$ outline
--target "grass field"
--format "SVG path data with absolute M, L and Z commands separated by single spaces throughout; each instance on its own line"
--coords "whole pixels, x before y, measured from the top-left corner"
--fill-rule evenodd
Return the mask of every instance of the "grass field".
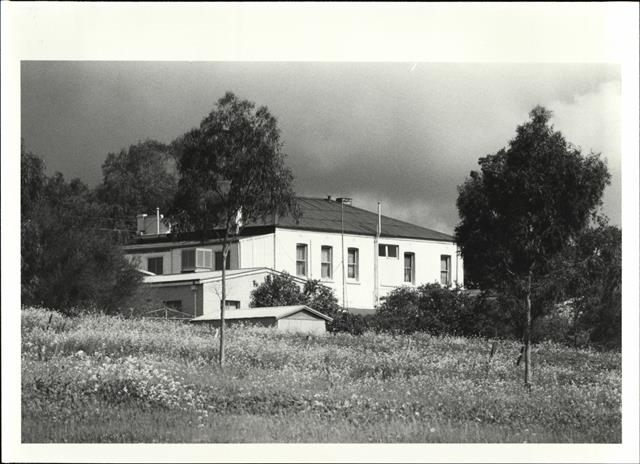
M 167 321 L 131 320 L 102 316 L 86 316 L 70 319 L 43 309 L 22 309 L 22 441 L 30 443 L 59 442 L 213 443 L 218 442 L 301 442 L 305 443 L 408 442 L 420 443 L 575 442 L 619 443 L 621 439 L 621 358 L 619 353 L 578 350 L 551 344 L 536 345 L 533 350 L 535 384 L 530 393 L 522 389 L 522 367 L 514 366 L 520 348 L 516 343 L 500 341 L 495 355 L 489 365 L 490 340 L 449 337 L 369 335 L 358 337 L 343 334 L 312 338 L 278 333 L 270 329 L 238 328 L 228 330 L 227 366 L 222 370 L 216 368 L 217 340 L 208 328 Z

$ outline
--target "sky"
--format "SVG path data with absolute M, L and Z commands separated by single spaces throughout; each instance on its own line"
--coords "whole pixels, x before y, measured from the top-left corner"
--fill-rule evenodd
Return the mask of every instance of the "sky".
M 598 152 L 607 160 L 612 179 L 603 197 L 603 211 L 613 224 L 621 224 L 620 72 L 618 66 L 602 64 L 479 64 L 324 62 L 177 62 L 23 61 L 21 68 L 21 134 L 27 148 L 45 160 L 48 174 L 59 171 L 69 178 L 78 176 L 92 187 L 101 181 L 101 165 L 108 154 L 149 138 L 168 143 L 200 123 L 227 90 L 265 107 L 277 118 L 288 163 L 295 176 L 295 191 L 302 196 L 344 196 L 353 198 L 353 205 L 375 211 L 380 200 L 383 214 L 450 234 L 459 220 L 456 207 L 457 188 L 476 167 L 479 158 L 507 146 L 518 125 L 527 121 L 529 111 L 538 103 L 553 111 L 552 124 L 585 153 Z

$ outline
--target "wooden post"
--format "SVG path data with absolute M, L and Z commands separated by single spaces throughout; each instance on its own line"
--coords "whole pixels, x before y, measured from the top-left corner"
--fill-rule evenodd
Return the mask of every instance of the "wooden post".
M 222 368 L 225 357 L 224 348 L 225 308 L 226 304 L 226 259 L 229 251 L 228 236 L 228 231 L 225 231 L 225 235 L 223 245 L 222 279 L 220 317 L 220 339 L 219 360 L 219 364 Z
M 531 362 L 531 327 L 532 323 L 531 306 L 531 289 L 532 271 L 529 269 L 527 284 L 526 295 L 525 299 L 526 305 L 526 321 L 524 347 L 524 360 L 525 364 L 524 383 L 526 388 L 531 388 L 531 379 L 532 375 Z

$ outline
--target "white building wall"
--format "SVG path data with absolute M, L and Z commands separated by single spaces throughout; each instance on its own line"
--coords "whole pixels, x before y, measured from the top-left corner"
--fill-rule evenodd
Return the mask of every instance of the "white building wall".
M 292 275 L 296 276 L 296 244 L 306 244 L 308 252 L 308 269 L 306 278 L 320 280 L 333 290 L 341 305 L 343 299 L 342 282 L 343 276 L 341 234 L 335 233 L 282 229 L 278 228 L 276 232 L 276 270 L 285 271 Z M 373 285 L 373 251 L 374 241 L 372 237 L 344 234 L 344 255 L 345 289 L 346 307 L 372 307 L 374 286 Z M 331 246 L 333 251 L 332 279 L 321 279 L 321 246 Z M 347 270 L 348 248 L 357 248 L 359 256 L 359 279 L 346 278 Z
M 251 299 L 251 292 L 258 286 L 263 283 L 269 272 L 265 271 L 242 276 L 228 277 L 226 281 L 226 297 L 227 301 L 240 301 L 240 308 L 249 308 Z M 219 312 L 222 293 L 222 285 L 221 281 L 208 282 L 203 284 L 203 310 L 205 315 L 213 315 Z
M 308 252 L 307 275 L 302 277 L 319 280 L 333 290 L 339 304 L 343 305 L 343 294 L 348 308 L 368 308 L 376 307 L 375 288 L 375 263 L 378 258 L 379 272 L 379 296 L 383 297 L 395 288 L 403 285 L 416 286 L 424 283 L 440 283 L 440 255 L 451 255 L 451 281 L 453 285 L 464 282 L 462 259 L 458 256 L 456 244 L 449 242 L 380 237 L 379 244 L 398 245 L 398 258 L 378 257 L 378 250 L 374 236 L 344 234 L 344 269 L 342 263 L 341 233 L 334 233 L 277 228 L 275 233 L 252 237 L 246 237 L 231 245 L 231 269 L 240 269 L 264 267 L 286 272 L 296 277 L 296 244 L 301 243 L 306 244 Z M 181 247 L 170 251 L 127 254 L 128 259 L 139 258 L 140 267 L 146 270 L 148 257 L 163 256 L 164 274 L 181 274 Z M 248 307 L 254 280 L 259 284 L 265 279 L 263 275 L 258 278 L 246 277 L 228 280 L 228 299 L 240 301 L 242 307 Z M 221 288 L 219 283 L 205 285 L 204 300 L 204 311 L 219 309 Z M 357 248 L 359 253 L 359 279 L 350 279 L 345 276 L 345 289 L 343 293 L 343 270 L 347 273 L 348 248 Z M 333 250 L 332 277 L 326 280 L 321 277 L 321 246 L 331 246 Z M 404 255 L 408 252 L 415 254 L 415 283 L 404 282 Z M 221 251 L 221 245 L 210 245 L 203 248 Z
M 238 248 L 239 264 L 238 268 L 245 268 L 266 267 L 274 269 L 274 233 L 259 236 L 242 238 L 240 239 Z
M 227 301 L 240 301 L 240 308 L 248 308 L 251 297 L 251 293 L 255 287 L 264 281 L 265 275 L 244 276 L 226 280 L 226 297 Z M 205 302 L 204 315 L 218 313 L 222 295 L 222 283 L 219 281 L 204 284 L 204 300 Z M 255 280 L 257 285 L 253 285 Z
M 379 290 L 380 297 L 387 295 L 392 289 L 403 285 L 416 286 L 427 283 L 440 283 L 440 255 L 451 255 L 451 284 L 463 283 L 462 261 L 457 254 L 457 248 L 454 243 L 409 239 L 388 239 L 381 236 L 379 244 L 398 245 L 398 258 L 378 257 L 378 250 L 374 237 L 344 234 L 344 255 L 345 289 L 344 296 L 347 307 L 360 308 L 375 308 L 375 260 L 378 259 L 380 281 Z M 296 276 L 296 244 L 306 244 L 308 252 L 308 267 L 307 278 L 320 280 L 332 289 L 341 305 L 343 300 L 342 282 L 343 270 L 342 261 L 341 234 L 299 230 L 280 229 L 276 230 L 276 270 L 285 271 L 292 275 Z M 333 250 L 333 279 L 323 279 L 321 275 L 321 246 L 331 246 Z M 359 253 L 359 279 L 347 279 L 348 248 L 357 248 Z M 415 283 L 404 282 L 404 253 L 415 253 Z
M 380 297 L 386 296 L 394 288 L 404 285 L 413 287 L 429 283 L 440 283 L 441 279 L 440 268 L 442 255 L 449 255 L 451 264 L 450 279 L 453 286 L 457 284 L 462 285 L 464 280 L 462 265 L 462 261 L 457 251 L 455 243 L 408 239 L 389 239 L 381 236 L 379 243 L 398 246 L 399 251 L 397 258 L 379 257 L 380 281 Z M 414 283 L 404 282 L 404 253 L 414 253 Z

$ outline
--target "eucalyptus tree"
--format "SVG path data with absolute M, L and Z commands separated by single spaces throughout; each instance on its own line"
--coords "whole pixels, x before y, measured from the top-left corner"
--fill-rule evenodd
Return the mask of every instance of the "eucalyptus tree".
M 155 212 L 157 207 L 162 212 L 166 212 L 172 204 L 177 186 L 176 164 L 173 154 L 172 147 L 157 141 L 149 139 L 133 145 L 117 153 L 109 153 L 102 166 L 103 180 L 96 188 L 96 195 L 103 208 L 103 215 L 111 220 L 110 226 L 119 229 L 135 231 L 137 214 Z
M 289 213 L 297 217 L 299 213 L 292 186 L 293 176 L 291 171 L 286 165 L 276 118 L 263 106 L 257 108 L 253 102 L 241 99 L 228 91 L 217 103 L 214 109 L 203 119 L 198 127 L 186 133 L 173 144 L 177 148 L 179 181 L 173 207 L 170 215 L 172 224 L 177 232 L 197 232 L 203 241 L 209 234 L 215 234 L 222 242 L 223 264 L 227 259 L 231 240 L 246 223 Z M 224 322 L 226 299 L 226 266 L 222 265 L 221 317 L 219 363 L 224 364 Z
M 480 170 L 473 172 L 458 189 L 457 205 L 461 220 L 456 227 L 455 234 L 470 277 L 484 288 L 492 288 L 510 292 L 521 301 L 524 317 L 524 384 L 530 388 L 531 376 L 531 340 L 532 308 L 542 308 L 553 267 L 551 263 L 594 217 L 600 204 L 603 192 L 611 179 L 605 163 L 595 152 L 584 156 L 580 149 L 567 142 L 562 134 L 550 124 L 551 112 L 537 105 L 529 114 L 531 120 L 517 127 L 515 138 L 505 148 L 479 159 Z

